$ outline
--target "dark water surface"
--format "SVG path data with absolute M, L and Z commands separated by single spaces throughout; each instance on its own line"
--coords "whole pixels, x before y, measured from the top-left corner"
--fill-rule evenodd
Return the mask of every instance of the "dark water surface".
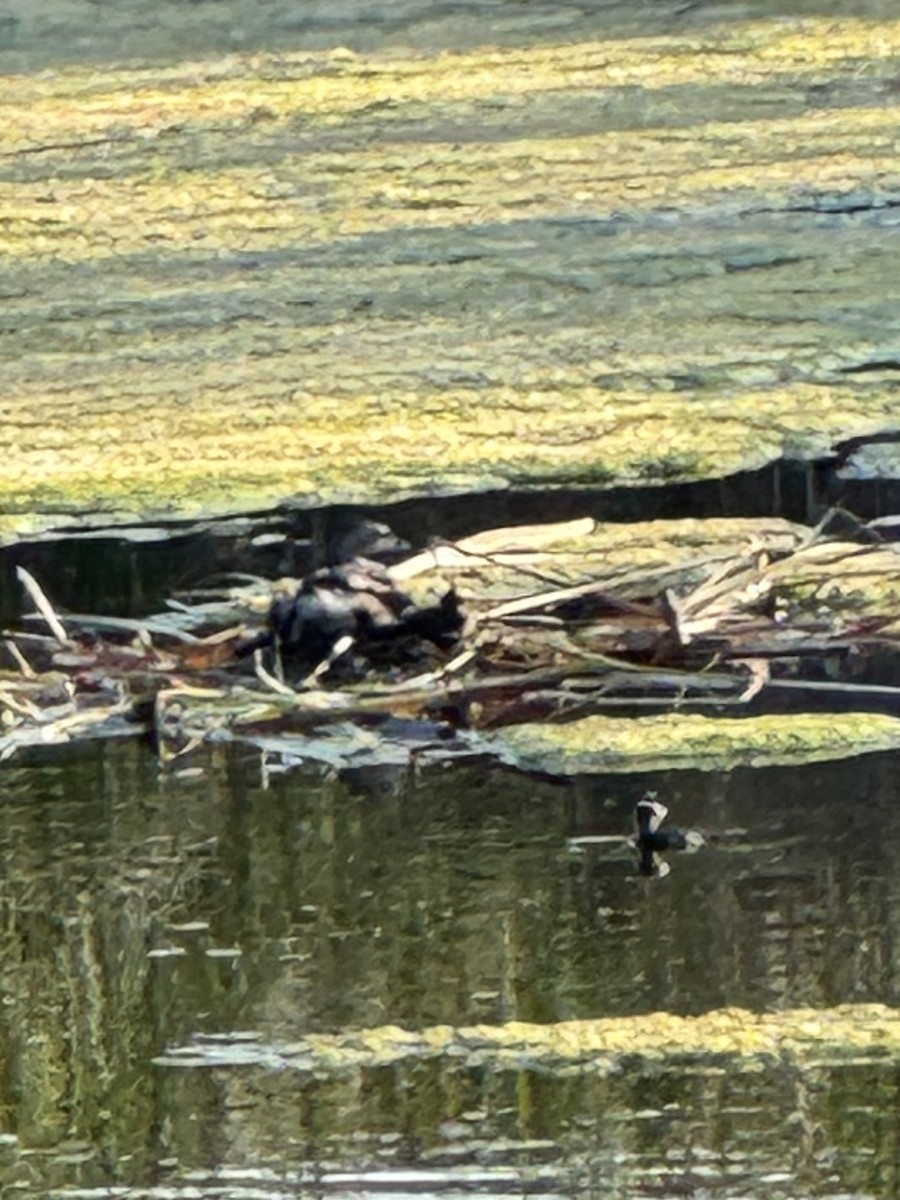
M 199 1035 L 225 1035 L 232 1050 L 252 1031 L 254 1045 L 374 1026 L 553 1021 L 666 1010 L 687 1016 L 730 1004 L 760 1010 L 863 1001 L 899 1002 L 897 756 L 878 756 L 802 769 L 598 778 L 561 786 L 486 767 L 388 769 L 339 777 L 307 767 L 264 780 L 258 751 L 217 749 L 193 779 L 165 778 L 150 751 L 135 740 L 76 748 L 3 768 L 4 798 L 0 813 L 0 1042 L 2 1046 L 0 1181 L 11 1194 L 78 1196 L 294 1196 L 302 1194 L 568 1194 L 606 1196 L 897 1195 L 898 1069 L 888 1061 L 728 1070 L 712 1058 L 707 1068 L 645 1064 L 610 1075 L 429 1061 L 332 1073 L 280 1069 L 258 1059 L 243 1066 L 154 1066 L 154 1057 Z M 701 829 L 708 845 L 676 859 L 665 879 L 640 879 L 626 842 L 573 843 L 572 838 L 628 834 L 633 802 L 646 786 L 657 786 L 680 823 Z

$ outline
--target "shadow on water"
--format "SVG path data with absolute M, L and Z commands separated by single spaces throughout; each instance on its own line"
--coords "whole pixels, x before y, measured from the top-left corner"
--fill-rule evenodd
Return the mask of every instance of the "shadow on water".
M 776 1185 L 792 1197 L 863 1189 L 879 1196 L 896 1194 L 893 1155 L 898 1069 L 890 1060 L 821 1064 L 799 1073 L 787 1063 L 724 1071 L 718 1064 L 642 1063 L 613 1074 L 442 1058 L 339 1070 L 279 1068 L 257 1059 L 242 1067 L 152 1065 L 163 1050 L 204 1034 L 282 1045 L 309 1035 L 367 1028 L 540 1022 L 667 1011 L 688 1016 L 731 1004 L 758 1011 L 898 999 L 896 848 L 900 841 L 895 755 L 799 769 L 609 777 L 556 785 L 485 767 L 362 770 L 341 777 L 308 767 L 277 777 L 264 789 L 256 752 L 216 749 L 199 779 L 162 778 L 154 758 L 135 741 L 120 741 L 57 752 L 4 768 L 0 896 L 0 1114 L 11 1139 L 0 1141 L 0 1182 L 46 1193 L 99 1196 L 116 1182 L 136 1198 L 157 1182 L 173 1197 L 226 1164 L 235 1174 L 222 1195 L 249 1195 L 267 1179 L 277 1195 L 298 1195 L 316 1178 L 323 1193 L 375 1190 L 647 1195 L 675 1186 L 735 1197 Z M 680 824 L 700 829 L 708 843 L 695 854 L 674 856 L 668 878 L 640 878 L 628 838 L 635 799 L 655 787 Z M 620 836 L 619 841 L 573 845 L 573 838 Z

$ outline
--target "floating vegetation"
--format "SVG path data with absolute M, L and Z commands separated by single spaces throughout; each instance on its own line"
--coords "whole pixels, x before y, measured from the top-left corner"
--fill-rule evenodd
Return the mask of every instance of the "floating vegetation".
M 751 718 L 713 717 L 700 714 L 670 712 L 665 715 L 636 717 L 587 716 L 569 724 L 530 723 L 504 731 L 498 749 L 502 759 L 519 767 L 567 775 L 636 770 L 670 770 L 687 767 L 724 772 L 742 766 L 793 765 L 900 748 L 900 721 L 890 715 L 877 713 L 815 713 L 759 714 Z
M 163 759 L 170 762 L 211 739 L 242 738 L 286 754 L 332 761 L 394 761 L 415 752 L 488 751 L 520 765 L 564 772 L 666 765 L 727 765 L 854 754 L 898 745 L 900 725 L 893 717 L 900 689 L 860 675 L 860 666 L 895 650 L 900 634 L 900 557 L 890 544 L 828 539 L 825 524 L 813 531 L 779 520 L 671 521 L 612 527 L 584 519 L 559 524 L 489 530 L 453 543 L 440 543 L 386 565 L 361 555 L 298 580 L 247 580 L 172 599 L 168 611 L 141 620 L 58 613 L 28 572 L 18 572 L 37 612 L 5 636 L 10 667 L 0 675 L 1 757 L 22 747 L 118 731 L 152 730 Z M 794 711 L 790 717 L 770 715 L 787 693 Z M 796 712 L 824 702 L 844 713 Z
M 829 1062 L 840 1064 L 867 1058 L 896 1058 L 900 1052 L 900 1011 L 881 1004 L 850 1004 L 824 1010 L 801 1008 L 782 1012 L 756 1013 L 737 1008 L 720 1009 L 695 1017 L 681 1017 L 666 1013 L 645 1013 L 638 1016 L 566 1021 L 545 1025 L 521 1022 L 467 1027 L 437 1026 L 416 1031 L 387 1026 L 355 1030 L 345 1035 L 312 1034 L 286 1045 L 271 1044 L 253 1036 L 216 1035 L 200 1036 L 184 1047 L 172 1048 L 154 1062 L 169 1067 L 265 1066 L 337 1073 L 447 1056 L 464 1065 L 518 1068 L 610 1072 L 621 1068 L 624 1060 L 651 1063 L 703 1061 L 708 1067 L 710 1054 L 744 1062 L 745 1067 L 774 1060 L 799 1066 Z
M 11 538 L 76 521 L 94 527 L 269 509 L 284 502 L 365 503 L 502 488 L 624 487 L 718 479 L 778 462 L 820 460 L 837 442 L 893 429 L 897 281 L 889 257 L 871 251 L 890 239 L 900 188 L 894 147 L 900 127 L 894 98 L 900 21 L 821 12 L 785 22 L 724 19 L 718 7 L 698 4 L 685 27 L 672 2 L 654 32 L 636 5 L 563 6 L 547 26 L 530 5 L 491 6 L 490 46 L 465 45 L 480 23 L 437 22 L 459 45 L 368 53 L 332 45 L 332 26 L 292 47 L 283 28 L 259 38 L 222 3 L 198 6 L 221 38 L 186 5 L 168 5 L 185 41 L 166 23 L 141 33 L 138 59 L 161 39 L 175 59 L 162 68 L 117 61 L 130 36 L 126 9 L 105 29 L 68 39 L 72 68 L 52 71 L 54 42 L 9 14 L 0 23 L 28 40 L 40 69 L 10 70 L 0 103 L 4 131 L 2 249 L 4 265 L 4 431 L 16 451 L 0 462 L 0 537 Z M 74 52 L 99 36 L 109 51 L 86 63 Z M 362 44 L 388 35 L 362 17 Z M 507 21 L 532 31 L 502 44 Z M 55 380 L 65 380 L 66 404 L 56 403 Z M 213 46 L 236 51 L 222 62 Z

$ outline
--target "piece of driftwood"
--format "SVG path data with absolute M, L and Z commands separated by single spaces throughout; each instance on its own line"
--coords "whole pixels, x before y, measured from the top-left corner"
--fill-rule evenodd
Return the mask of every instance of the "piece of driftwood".
M 371 643 L 342 627 L 317 660 L 286 679 L 262 617 L 286 585 L 251 579 L 142 620 L 57 613 L 35 579 L 20 569 L 20 578 L 47 633 L 34 631 L 31 618 L 4 636 L 9 668 L 0 674 L 0 759 L 27 745 L 91 735 L 127 719 L 137 728 L 153 728 L 164 757 L 176 757 L 214 733 L 310 731 L 344 722 L 422 719 L 457 727 L 491 729 L 526 721 L 563 721 L 597 712 L 698 707 L 713 713 L 760 702 L 781 691 L 826 695 L 900 709 L 900 689 L 838 669 L 823 680 L 821 665 L 893 650 L 900 640 L 895 597 L 900 596 L 900 556 L 889 546 L 829 541 L 778 530 L 666 564 L 614 564 L 598 550 L 595 522 L 584 520 L 555 525 L 493 530 L 413 555 L 376 575 L 376 602 L 394 604 L 391 587 L 411 606 L 386 629 Z M 407 595 L 419 582 L 458 592 L 466 619 L 452 637 L 410 648 L 410 612 L 433 611 Z M 343 570 L 341 586 L 366 589 L 365 561 Z M 237 650 L 249 638 L 258 642 L 253 658 L 241 658 Z M 314 585 L 321 590 L 332 576 L 320 573 Z M 367 614 L 372 606 L 354 601 L 354 610 Z M 293 581 L 294 595 L 310 586 Z M 804 679 L 806 663 L 819 675 Z

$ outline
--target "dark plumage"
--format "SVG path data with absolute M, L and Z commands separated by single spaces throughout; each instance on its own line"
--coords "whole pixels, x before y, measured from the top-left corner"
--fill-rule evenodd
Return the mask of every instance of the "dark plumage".
M 388 564 L 398 561 L 410 552 L 411 546 L 407 541 L 399 537 L 386 524 L 365 518 L 337 531 L 328 543 L 327 562 L 332 565 L 338 565 L 362 558 Z
M 638 869 L 642 875 L 667 874 L 668 866 L 659 862 L 657 855 L 673 849 L 687 849 L 693 839 L 675 826 L 662 827 L 662 823 L 667 815 L 668 809 L 656 799 L 656 794 L 648 792 L 637 803 L 635 809 L 636 832 L 633 840 L 640 853 Z
M 358 529 L 346 532 L 336 554 L 343 555 L 354 549 L 356 556 L 314 572 L 303 579 L 295 593 L 278 597 L 269 608 L 268 630 L 244 645 L 240 652 L 244 654 L 265 646 L 275 646 L 283 658 L 303 670 L 325 662 L 333 651 L 339 656 L 341 639 L 350 639 L 363 653 L 385 645 L 398 647 L 406 641 L 429 641 L 440 647 L 452 646 L 462 630 L 464 618 L 456 592 L 451 588 L 432 603 L 419 604 L 395 583 L 385 566 L 368 555 L 392 553 L 402 544 L 385 525 L 365 521 Z
M 380 568 L 373 571 L 356 564 L 350 569 L 330 568 L 307 577 L 296 596 L 278 598 L 272 606 L 268 620 L 276 642 L 285 655 L 315 661 L 322 660 L 341 637 L 349 636 L 363 646 L 396 641 L 404 637 L 424 638 L 438 645 L 452 645 L 462 627 L 463 619 L 456 593 L 451 588 L 434 604 L 420 606 L 390 581 Z

